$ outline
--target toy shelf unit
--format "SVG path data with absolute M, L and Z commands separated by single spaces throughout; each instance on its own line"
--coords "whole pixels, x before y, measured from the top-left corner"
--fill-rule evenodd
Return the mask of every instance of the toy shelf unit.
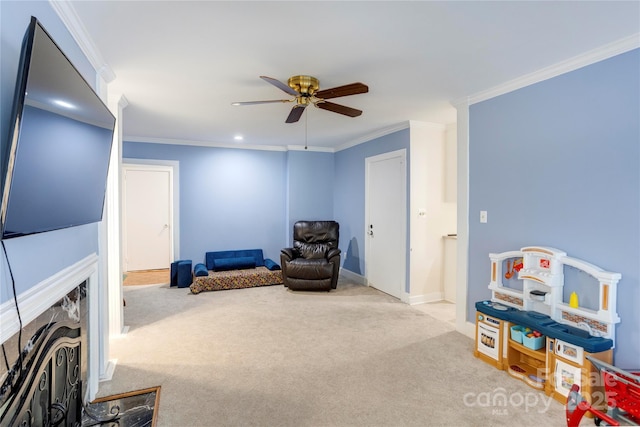
M 592 336 L 608 338 L 615 342 L 615 324 L 620 322 L 617 312 L 617 284 L 621 278 L 621 274 L 606 271 L 594 265 L 579 259 L 568 257 L 566 252 L 550 247 L 533 246 L 520 248 L 520 250 L 489 254 L 491 262 L 491 280 L 488 288 L 492 291 L 492 301 L 524 311 L 533 311 L 550 316 L 553 320 L 585 330 Z M 563 292 L 565 279 L 564 270 L 566 265 L 586 273 L 594 278 L 598 283 L 598 309 L 594 310 L 564 301 Z
M 548 371 L 547 354 L 545 345 L 538 349 L 534 349 L 526 346 L 520 342 L 515 340 L 511 336 L 508 338 L 507 353 L 507 372 L 512 376 L 525 382 L 532 387 L 542 390 L 544 390 L 547 379 Z M 542 337 L 543 341 L 546 338 Z

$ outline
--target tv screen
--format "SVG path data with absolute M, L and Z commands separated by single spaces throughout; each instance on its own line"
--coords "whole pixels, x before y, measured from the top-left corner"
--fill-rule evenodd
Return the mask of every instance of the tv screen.
M 16 237 L 96 222 L 102 219 L 106 184 L 115 120 L 113 115 L 37 20 L 32 17 L 23 44 L 15 93 L 8 147 L 4 158 L 6 175 L 3 186 L 0 218 L 3 239 Z

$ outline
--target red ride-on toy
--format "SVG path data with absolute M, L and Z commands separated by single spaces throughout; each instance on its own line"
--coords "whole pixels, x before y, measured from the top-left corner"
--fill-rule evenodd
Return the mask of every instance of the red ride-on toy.
M 592 407 L 581 395 L 577 384 L 573 385 L 567 399 L 566 410 L 567 427 L 578 427 L 583 416 L 588 412 L 593 413 L 595 424 L 599 426 L 603 422 L 611 426 L 629 425 L 634 426 L 640 425 L 640 372 L 632 371 L 626 371 L 594 358 L 586 356 L 601 373 L 606 395 L 607 414 Z
M 619 422 L 610 417 L 606 414 L 592 407 L 582 396 L 579 392 L 579 387 L 577 384 L 573 384 L 567 398 L 566 409 L 566 415 L 567 427 L 579 427 L 582 418 L 588 411 L 595 417 L 597 425 L 600 425 L 600 420 L 604 421 L 611 426 L 620 426 Z
M 635 370 L 629 371 L 621 369 L 589 356 L 585 356 L 601 373 L 606 395 L 607 407 L 607 414 L 622 425 L 631 425 L 635 426 L 640 425 L 640 373 Z

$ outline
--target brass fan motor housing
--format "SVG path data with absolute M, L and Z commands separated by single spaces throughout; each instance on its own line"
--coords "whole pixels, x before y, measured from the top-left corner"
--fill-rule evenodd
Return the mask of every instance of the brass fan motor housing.
M 319 87 L 319 80 L 315 77 L 303 75 L 299 75 L 297 76 L 293 76 L 288 79 L 288 86 L 299 93 L 298 102 L 300 104 L 307 104 L 310 98 L 318 91 Z

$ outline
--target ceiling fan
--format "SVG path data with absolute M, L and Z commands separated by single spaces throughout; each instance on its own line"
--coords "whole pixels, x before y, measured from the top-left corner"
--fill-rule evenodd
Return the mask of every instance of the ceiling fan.
M 259 76 L 262 79 L 294 97 L 290 99 L 258 101 L 238 102 L 231 103 L 235 106 L 251 105 L 271 103 L 281 103 L 296 102 L 289 114 L 285 122 L 288 123 L 293 123 L 298 121 L 309 104 L 313 104 L 315 107 L 351 117 L 356 117 L 361 115 L 363 111 L 328 101 L 325 100 L 340 97 L 364 93 L 368 93 L 368 86 L 362 83 L 353 83 L 328 89 L 319 90 L 319 80 L 315 77 L 303 75 L 299 75 L 289 78 L 287 84 L 273 78 L 265 76 Z

